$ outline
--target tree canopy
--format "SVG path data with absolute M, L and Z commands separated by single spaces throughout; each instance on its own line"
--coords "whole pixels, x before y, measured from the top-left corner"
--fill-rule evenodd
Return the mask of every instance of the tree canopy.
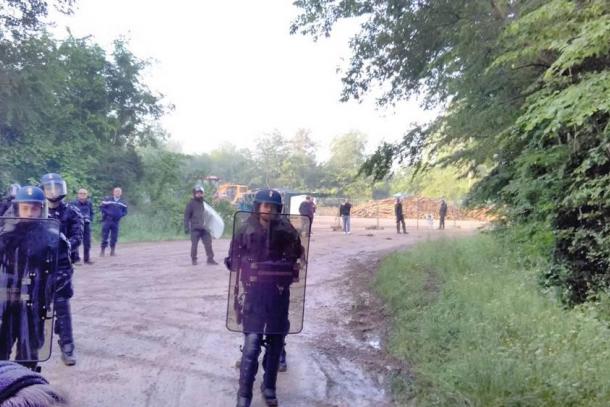
M 584 301 L 588 296 L 610 285 L 610 201 L 608 194 L 610 174 L 609 126 L 610 96 L 610 3 L 603 0 L 490 0 L 399 0 L 393 1 L 351 0 L 298 0 L 293 3 L 303 10 L 293 23 L 292 31 L 315 36 L 330 35 L 333 25 L 341 19 L 359 17 L 363 21 L 360 32 L 351 41 L 353 54 L 349 68 L 343 76 L 342 100 L 362 98 L 377 84 L 387 90 L 379 100 L 380 104 L 391 103 L 418 94 L 423 96 L 425 106 L 442 105 L 445 112 L 428 125 L 412 128 L 398 144 L 383 143 L 363 166 L 364 173 L 380 179 L 388 175 L 396 162 L 413 166 L 454 164 L 469 172 L 484 164 L 493 169 L 471 190 L 471 202 L 494 202 L 509 222 L 526 224 L 538 221 L 537 233 L 551 228 L 554 240 L 553 265 L 546 281 L 563 289 L 563 299 L 571 303 Z

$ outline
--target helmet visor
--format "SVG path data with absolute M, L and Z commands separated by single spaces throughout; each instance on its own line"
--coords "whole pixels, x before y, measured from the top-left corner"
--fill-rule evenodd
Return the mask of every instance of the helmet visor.
M 50 200 L 57 199 L 66 195 L 67 195 L 67 187 L 65 181 L 61 180 L 62 181 L 56 180 L 51 180 L 43 184 L 43 190 L 46 198 Z

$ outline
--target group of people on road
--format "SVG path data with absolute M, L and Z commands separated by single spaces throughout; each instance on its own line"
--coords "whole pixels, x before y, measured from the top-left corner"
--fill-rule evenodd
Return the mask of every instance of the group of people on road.
M 343 234 L 351 234 L 351 211 L 352 205 L 347 197 L 345 198 L 339 207 L 339 216 L 341 220 Z M 406 229 L 405 218 L 402 201 L 401 197 L 396 197 L 394 205 L 394 212 L 395 216 L 397 233 L 401 235 L 401 226 L 403 234 L 408 234 Z M 441 199 L 439 210 L 439 229 L 445 229 L 445 219 L 447 215 L 447 205 L 444 199 Z
M 0 310 L 0 359 L 9 359 L 13 343 L 17 343 L 17 358 L 25 367 L 36 368 L 39 349 L 44 345 L 44 326 L 40 325 L 46 319 L 55 317 L 54 331 L 57 335 L 63 363 L 70 367 L 76 364 L 75 344 L 73 334 L 70 301 L 74 294 L 72 279 L 75 263 L 80 262 L 79 247 L 83 246 L 83 264 L 92 264 L 90 255 L 91 239 L 91 224 L 94 219 L 93 205 L 85 188 L 79 189 L 77 199 L 72 202 L 65 202 L 68 191 L 66 181 L 57 173 L 48 173 L 41 177 L 39 185 L 21 186 L 15 183 L 10 186 L 0 206 L 0 270 L 3 284 L 11 285 L 3 288 L 9 291 L 33 291 L 27 293 L 27 310 L 20 310 L 23 301 L 17 296 L 5 299 Z M 113 189 L 113 195 L 104 198 L 100 205 L 102 224 L 101 255 L 103 255 L 110 236 L 111 255 L 115 255 L 120 220 L 127 214 L 127 205 L 121 198 L 122 191 L 119 187 Z M 53 220 L 57 226 L 56 239 L 51 239 L 53 226 L 44 220 Z M 40 251 L 41 246 L 48 251 Z M 42 305 L 38 309 L 34 303 Z

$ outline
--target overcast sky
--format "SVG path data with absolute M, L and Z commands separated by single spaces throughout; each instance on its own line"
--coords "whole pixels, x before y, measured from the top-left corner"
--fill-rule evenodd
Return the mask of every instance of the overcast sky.
M 163 126 L 186 153 L 208 152 L 226 141 L 242 147 L 250 147 L 261 134 L 277 130 L 288 137 L 301 128 L 310 129 L 323 154 L 331 138 L 352 130 L 362 131 L 369 136 L 369 151 L 382 140 L 397 140 L 412 122 L 430 119 L 433 115 L 420 110 L 415 102 L 402 104 L 394 108 L 377 110 L 372 96 L 362 103 L 338 101 L 341 89 L 340 75 L 336 69 L 347 66 L 350 53 L 348 42 L 357 29 L 355 22 L 341 24 L 330 39 L 322 39 L 316 43 L 309 37 L 288 34 L 290 23 L 298 11 L 289 0 L 190 1 L 186 0 L 78 0 L 74 16 L 60 18 L 55 31 L 64 36 L 68 25 L 76 37 L 92 34 L 96 42 L 108 49 L 113 40 L 122 35 L 130 39 L 130 48 L 139 58 L 151 58 L 156 62 L 146 75 L 146 82 L 152 89 L 165 95 L 168 101 L 175 105 L 175 111 L 163 119 Z

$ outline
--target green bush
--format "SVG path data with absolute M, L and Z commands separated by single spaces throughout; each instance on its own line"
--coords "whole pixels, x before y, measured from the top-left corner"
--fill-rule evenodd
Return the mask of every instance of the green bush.
M 415 378 L 410 387 L 398 386 L 397 400 L 414 399 L 418 406 L 606 406 L 610 404 L 610 349 L 607 345 L 610 334 L 607 323 L 599 320 L 600 308 L 589 305 L 567 310 L 553 296 L 541 291 L 538 282 L 538 270 L 547 266 L 541 258 L 525 255 L 512 236 L 484 235 L 461 240 L 448 240 L 425 243 L 406 253 L 392 255 L 384 260 L 375 287 L 393 311 L 393 327 L 390 339 L 390 352 L 410 364 Z

